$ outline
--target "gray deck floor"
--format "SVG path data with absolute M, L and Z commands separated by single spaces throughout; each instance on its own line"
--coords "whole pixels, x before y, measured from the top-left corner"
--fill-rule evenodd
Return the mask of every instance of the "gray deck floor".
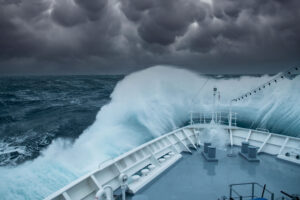
M 226 151 L 217 151 L 217 157 L 219 160 L 217 163 L 207 162 L 199 152 L 195 151 L 191 154 L 184 154 L 183 158 L 173 166 L 153 181 L 132 197 L 132 200 L 216 200 L 224 195 L 228 197 L 229 193 L 229 184 L 247 182 L 255 182 L 266 185 L 269 190 L 275 193 L 275 199 L 281 198 L 280 189 L 289 193 L 296 194 L 300 194 L 300 166 L 292 164 L 276 159 L 276 157 L 262 154 L 258 156 L 260 163 L 250 163 L 239 155 L 238 154 L 234 157 L 228 157 Z M 249 188 L 240 188 L 240 191 L 245 193 L 247 189 L 247 194 L 250 194 L 251 190 L 249 185 Z M 255 192 L 260 194 L 262 190 L 258 187 L 255 187 Z M 239 149 L 235 149 L 236 154 Z

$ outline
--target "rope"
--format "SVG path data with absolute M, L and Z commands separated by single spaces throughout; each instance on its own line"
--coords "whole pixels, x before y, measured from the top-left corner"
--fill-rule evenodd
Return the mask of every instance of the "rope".
M 209 76 L 199 89 L 196 93 L 194 97 L 194 99 L 193 97 L 191 102 L 193 106 L 194 104 L 194 102 L 196 98 L 200 93 L 201 89 L 202 90 L 209 80 Z
M 253 94 L 253 95 L 260 91 L 264 90 L 267 86 L 271 86 L 271 84 L 274 85 L 274 83 L 277 83 L 285 78 L 291 80 L 297 75 L 298 75 L 297 72 L 299 73 L 299 69 L 298 67 L 294 67 L 282 72 L 281 72 L 270 80 L 259 86 L 255 88 L 250 90 L 250 91 L 231 100 L 232 103 L 235 102 L 241 101 L 249 97 Z M 250 129 L 252 128 L 257 120 L 257 114 L 255 118 L 256 119 L 253 119 Z
M 260 91 L 261 91 L 267 87 L 268 86 L 272 86 L 270 85 L 278 82 L 278 81 L 283 79 L 285 78 L 291 80 L 296 76 L 299 71 L 299 69 L 298 67 L 294 67 L 280 73 L 270 80 L 259 86 L 255 88 L 250 90 L 250 91 L 245 93 L 242 95 L 231 100 L 233 102 L 235 102 L 240 101 L 249 97 L 253 94 L 255 94 Z M 295 71 L 296 73 L 294 73 Z

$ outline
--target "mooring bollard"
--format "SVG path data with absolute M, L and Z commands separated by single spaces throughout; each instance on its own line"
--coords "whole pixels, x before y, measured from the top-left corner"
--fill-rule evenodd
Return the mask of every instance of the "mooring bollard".
M 212 146 L 208 146 L 208 158 L 216 158 L 216 147 Z
M 249 142 L 242 142 L 241 153 L 246 154 L 248 153 Z
M 208 153 L 208 146 L 212 145 L 210 144 L 212 143 L 205 142 L 204 145 L 204 153 Z
M 248 157 L 252 159 L 255 159 L 257 154 L 257 147 L 251 146 L 249 146 L 248 149 Z

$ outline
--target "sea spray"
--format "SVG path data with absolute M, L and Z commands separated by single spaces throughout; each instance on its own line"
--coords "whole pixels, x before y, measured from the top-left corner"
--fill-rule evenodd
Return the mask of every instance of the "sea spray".
M 218 149 L 223 150 L 227 150 L 229 142 L 229 139 L 227 131 L 217 124 L 211 124 L 206 128 L 204 129 L 199 132 L 199 138 L 202 143 L 208 142 L 212 144 Z
M 95 122 L 83 132 L 77 140 L 73 143 L 63 140 L 56 140 L 43 152 L 41 156 L 34 160 L 13 168 L 0 168 L 0 195 L 9 199 L 41 199 L 78 177 L 95 168 L 102 162 L 115 157 L 147 141 L 170 131 L 185 124 L 188 120 L 190 111 L 198 111 L 211 112 L 212 106 L 212 88 L 216 86 L 221 93 L 220 101 L 216 107 L 221 110 L 229 110 L 228 106 L 231 99 L 270 79 L 270 76 L 252 77 L 247 76 L 235 78 L 215 78 L 211 76 L 205 76 L 186 70 L 164 66 L 157 66 L 128 75 L 119 82 L 111 95 L 111 101 L 98 112 Z M 261 92 L 245 101 L 234 104 L 232 108 L 234 112 L 238 112 L 238 123 L 253 128 L 260 126 L 284 134 L 298 136 L 300 125 L 300 106 L 295 106 L 299 97 L 299 85 L 300 81 L 298 77 L 293 80 L 283 80 L 276 86 L 269 87 L 266 91 Z M 215 141 L 219 140 L 218 130 L 208 130 L 207 135 Z M 198 89 L 206 82 L 205 87 Z

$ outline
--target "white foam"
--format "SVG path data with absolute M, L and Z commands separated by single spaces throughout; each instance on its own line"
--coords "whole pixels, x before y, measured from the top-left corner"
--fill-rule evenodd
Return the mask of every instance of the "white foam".
M 244 77 L 225 80 L 210 78 L 203 90 L 199 91 L 200 87 L 206 82 L 207 78 L 196 73 L 181 69 L 163 66 L 157 66 L 128 75 L 119 82 L 111 95 L 111 102 L 101 108 L 97 115 L 96 120 L 73 144 L 63 140 L 56 140 L 45 150 L 39 158 L 14 168 L 0 168 L 0 196 L 4 196 L 10 199 L 40 199 L 48 195 L 82 174 L 97 167 L 99 163 L 116 156 L 149 140 L 182 125 L 188 120 L 190 111 L 205 110 L 209 111 L 212 107 L 212 90 L 215 85 L 221 92 L 221 100 L 217 106 L 222 109 L 228 109 L 228 103 L 230 99 L 269 79 L 269 76 L 257 77 Z M 294 84 L 300 82 L 299 77 L 292 81 L 282 81 L 280 88 L 269 88 L 266 94 L 260 94 L 242 103 L 235 104 L 232 110 L 237 111 L 249 121 L 258 120 L 261 126 L 267 126 L 284 129 L 291 132 L 300 127 L 299 112 L 300 107 L 294 107 L 299 99 L 299 87 Z M 207 133 L 209 138 L 222 146 L 224 142 L 217 134 L 220 130 L 214 128 Z

